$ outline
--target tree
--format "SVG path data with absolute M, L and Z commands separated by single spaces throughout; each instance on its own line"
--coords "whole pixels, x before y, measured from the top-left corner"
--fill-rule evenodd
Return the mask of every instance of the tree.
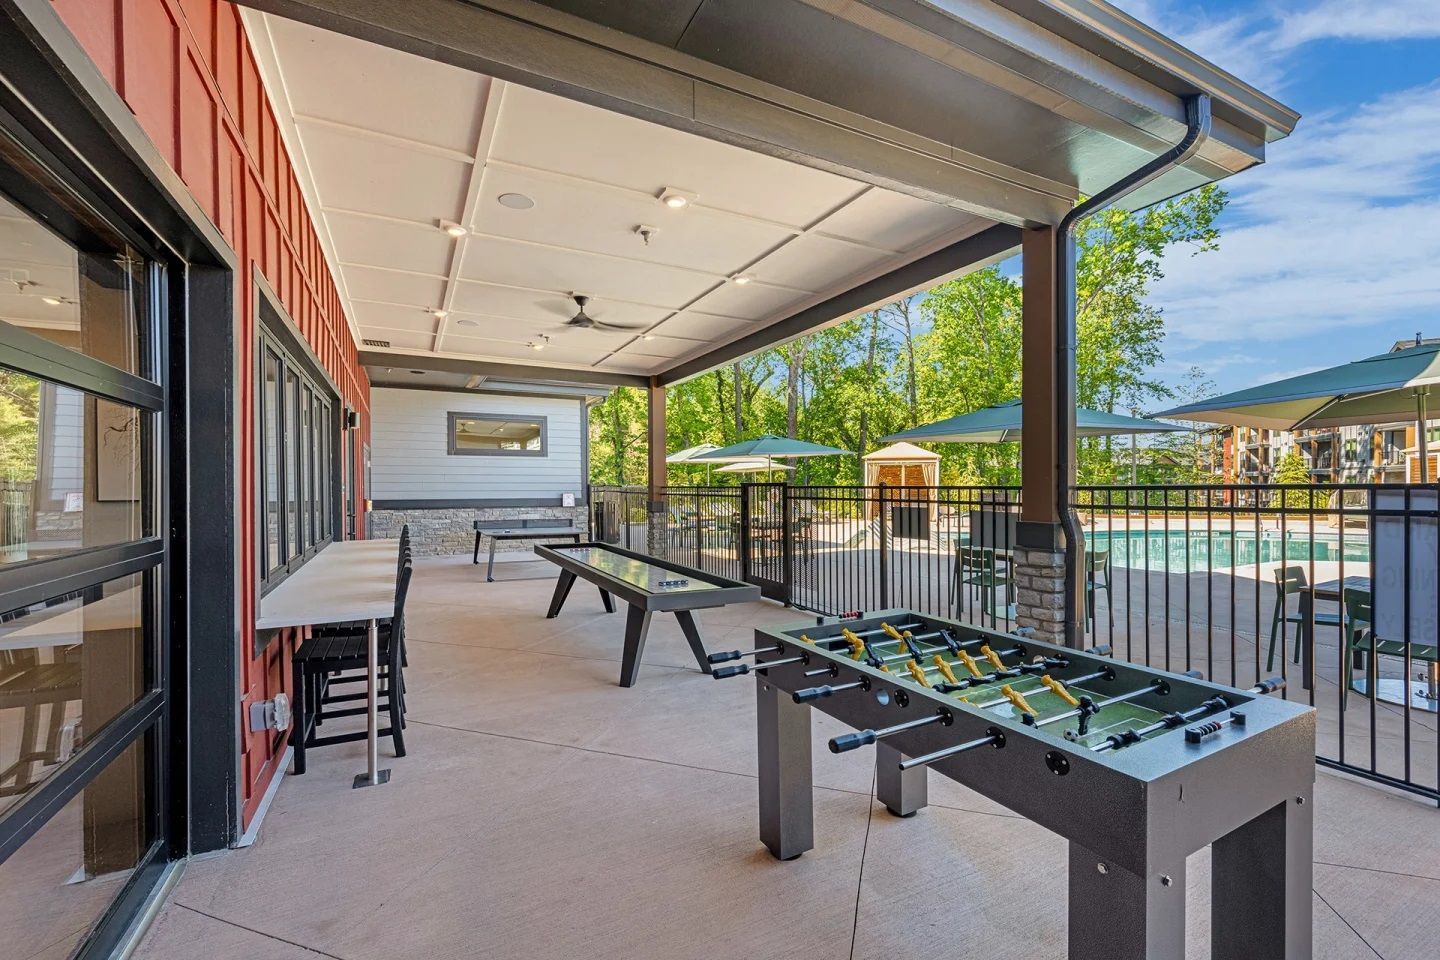
M 1293 448 L 1277 462 L 1274 478 L 1274 483 L 1282 485 L 1293 484 L 1310 485 L 1314 482 L 1303 457 L 1298 450 Z M 1303 489 L 1305 490 L 1285 490 L 1281 492 L 1280 505 L 1285 509 L 1309 509 L 1313 506 L 1324 506 L 1329 496 L 1321 490 Z

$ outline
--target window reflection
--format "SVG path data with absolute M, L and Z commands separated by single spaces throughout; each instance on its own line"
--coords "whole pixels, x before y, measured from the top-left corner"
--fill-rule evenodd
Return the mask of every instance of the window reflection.
M 130 251 L 94 253 L 78 250 L 4 195 L 0 193 L 0 320 L 22 327 L 33 334 L 129 372 L 144 375 L 140 368 L 139 320 L 146 295 L 146 263 Z
M 0 367 L 0 566 L 50 558 L 90 547 L 126 542 L 146 536 L 142 498 L 141 434 L 148 415 L 132 407 L 94 397 L 77 390 Z
M 0 927 L 5 936 L 5 957 L 66 957 L 85 938 L 122 888 L 152 840 L 145 815 L 147 744 L 143 739 L 129 746 L 0 867 Z
M 143 696 L 145 689 L 145 574 L 138 573 L 0 615 L 0 812 L 17 802 L 99 732 L 111 720 Z

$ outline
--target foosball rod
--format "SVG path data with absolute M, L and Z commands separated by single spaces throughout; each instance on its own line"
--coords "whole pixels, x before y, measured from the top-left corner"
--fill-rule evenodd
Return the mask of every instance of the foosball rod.
M 1110 735 L 1105 740 L 1091 748 L 1095 753 L 1104 752 L 1137 742 L 1153 733 L 1177 727 L 1232 706 L 1224 695 L 1218 695 L 1187 711 L 1179 711 L 1168 714 L 1160 720 L 1138 729 Z M 1264 695 L 1283 688 L 1286 682 L 1282 677 L 1277 676 L 1266 679 L 1245 692 Z M 1213 730 L 1207 730 L 1206 734 L 1217 732 L 1224 725 L 1222 720 Z
M 829 749 L 834 753 L 846 752 L 891 736 L 921 727 L 937 723 L 949 726 L 953 721 L 953 715 L 948 709 L 940 708 L 935 714 L 880 729 L 867 729 L 834 737 L 829 742 Z
M 1113 668 L 1106 668 L 1091 673 L 1082 675 L 1063 681 L 1055 681 L 1060 688 L 1043 683 L 1043 678 L 1040 686 L 1018 692 L 1027 697 L 1042 695 L 1048 693 L 1064 696 L 1068 693 L 1068 687 L 1098 679 L 1114 680 L 1115 676 Z M 995 700 L 971 704 L 981 709 L 988 709 L 1012 702 L 1009 697 L 1002 697 Z
M 1135 699 L 1146 694 L 1153 693 L 1164 695 L 1169 692 L 1169 683 L 1163 678 L 1155 678 L 1145 686 L 1102 700 L 1094 702 L 1092 712 L 1096 713 L 1108 706 Z M 1033 726 L 1046 726 L 1085 714 L 1086 710 L 1083 706 L 1042 720 L 1037 720 Z
M 809 655 L 803 653 L 797 656 L 776 660 L 751 664 L 740 664 L 717 668 L 711 673 L 712 679 L 721 679 L 748 674 L 752 672 L 760 672 L 776 666 L 781 666 L 796 663 L 809 663 Z
M 903 771 L 933 763 L 989 744 L 999 750 L 1005 747 L 1006 739 L 1004 731 L 996 727 L 988 727 L 984 737 L 917 757 L 899 761 L 898 768 Z

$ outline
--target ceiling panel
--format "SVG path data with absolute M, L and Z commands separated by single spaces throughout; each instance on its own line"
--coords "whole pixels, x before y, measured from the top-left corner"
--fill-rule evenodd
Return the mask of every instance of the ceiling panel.
M 810 291 L 824 291 L 839 280 L 889 262 L 892 256 L 865 247 L 812 234 L 800 237 L 771 254 L 748 271 L 759 280 L 801 287 Z
M 454 243 L 442 230 L 362 216 L 355 216 L 331 211 L 326 214 L 336 251 L 342 262 L 431 274 L 438 277 L 445 277 Z
M 624 347 L 624 352 L 628 354 L 677 358 L 688 354 L 704 346 L 706 342 L 683 338 L 654 334 L 635 339 Z
M 382 301 L 416 307 L 437 307 L 442 304 L 446 285 L 445 281 L 439 278 L 348 265 L 343 269 L 347 295 L 354 299 Z
M 487 237 L 473 237 L 468 240 L 462 270 L 464 278 L 562 292 L 574 291 L 592 296 L 596 301 L 592 315 L 603 319 L 607 297 L 628 300 L 638 295 L 655 304 L 678 307 L 701 295 L 718 281 L 712 277 L 674 268 L 613 257 L 511 243 Z
M 367 335 L 370 330 L 380 328 L 392 330 L 433 331 L 437 324 L 437 320 L 432 314 L 421 309 L 387 303 L 355 300 L 353 306 L 356 319 L 362 330 Z
M 703 312 L 736 317 L 764 319 L 808 296 L 793 290 L 773 287 L 761 283 L 754 282 L 744 285 L 730 283 L 724 284 L 694 304 L 697 309 Z
M 362 334 L 367 338 L 373 338 L 390 342 L 391 349 L 412 351 L 418 353 L 429 353 L 433 343 L 433 336 L 427 333 L 423 333 L 389 330 L 374 332 L 364 331 L 362 327 Z M 397 358 L 397 362 L 403 362 L 403 358 Z
M 576 313 L 576 305 L 563 293 L 548 294 L 534 290 L 463 281 L 457 284 L 451 306 L 453 313 L 545 323 L 560 325 Z M 593 304 L 593 315 L 618 324 L 646 327 L 654 324 L 670 313 L 670 309 L 607 300 Z
M 300 116 L 314 116 L 465 153 L 473 149 L 483 116 L 481 107 L 489 85 L 489 77 L 366 42 L 347 38 L 345 55 L 335 56 L 336 35 L 319 28 L 273 17 L 267 19 L 278 56 L 281 60 L 293 110 Z
M 893 251 L 908 250 L 949 232 L 966 232 L 989 224 L 984 219 L 956 209 L 875 187 L 827 219 L 817 228 L 819 232 L 852 239 Z
M 711 341 L 729 338 L 735 332 L 754 328 L 756 324 L 752 322 L 700 313 L 693 311 L 686 311 L 668 318 L 656 329 L 657 333 L 696 340 Z
M 433 222 L 441 218 L 456 220 L 461 216 L 464 194 L 471 165 L 436 153 L 353 135 L 337 128 L 301 123 L 300 138 L 307 155 L 321 204 L 325 207 L 366 212 L 422 222 Z
M 615 349 L 623 342 L 623 337 L 618 341 L 612 336 L 582 338 L 565 336 L 552 338 L 543 350 L 535 350 L 527 344 L 533 341 L 527 339 L 505 340 L 492 340 L 456 333 L 447 333 L 443 348 L 448 352 L 469 352 L 469 347 L 482 352 L 487 356 L 503 359 L 537 363 L 585 366 Z
M 789 239 L 793 231 L 770 223 L 722 214 L 699 207 L 671 210 L 653 196 L 626 189 L 600 187 L 592 183 L 527 173 L 493 164 L 484 173 L 482 206 L 473 226 L 484 233 L 607 253 L 619 253 L 640 261 L 689 267 L 725 277 L 744 268 L 759 254 Z M 527 210 L 510 209 L 497 203 L 498 196 L 515 192 L 534 199 L 536 206 Z M 656 228 L 648 244 L 635 231 L 641 224 Z
M 701 204 L 804 228 L 863 189 L 855 181 L 607 111 L 531 89 L 509 85 L 491 157 L 544 169 L 560 171 L 657 194 L 665 185 L 695 191 Z

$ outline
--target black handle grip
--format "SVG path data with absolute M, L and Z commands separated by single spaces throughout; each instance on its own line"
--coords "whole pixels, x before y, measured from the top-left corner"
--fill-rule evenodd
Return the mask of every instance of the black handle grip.
M 833 687 L 826 685 L 803 689 L 798 691 L 793 694 L 793 699 L 796 704 L 804 703 L 830 696 L 833 692 Z
M 712 678 L 717 679 L 722 679 L 734 676 L 743 675 L 750 672 L 750 665 L 746 664 L 740 664 L 727 667 L 720 667 L 712 672 Z
M 742 655 L 741 651 L 737 650 L 712 653 L 708 655 L 707 659 L 710 664 L 717 664 L 739 659 Z
M 876 731 L 868 729 L 838 736 L 829 740 L 829 749 L 836 754 L 849 751 L 876 742 Z
M 1273 676 L 1262 681 L 1253 688 L 1253 691 L 1262 694 L 1267 694 L 1286 687 L 1286 680 L 1279 676 Z

